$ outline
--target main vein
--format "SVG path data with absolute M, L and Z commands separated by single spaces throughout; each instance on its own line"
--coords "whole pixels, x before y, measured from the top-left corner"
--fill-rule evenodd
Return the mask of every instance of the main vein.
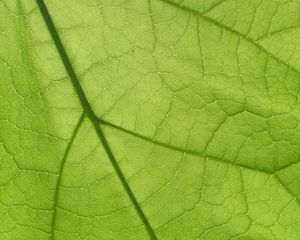
M 43 0 L 35 0 L 40 10 L 46 24 L 59 54 L 61 58 L 65 68 L 70 78 L 79 98 L 85 112 L 91 121 L 100 140 L 112 164 L 115 171 L 121 182 L 131 201 L 136 209 L 138 214 L 143 222 L 147 231 L 151 238 L 151 239 L 156 240 L 157 238 L 151 226 L 143 212 L 130 187 L 118 164 L 102 130 L 98 122 L 97 116 L 92 109 L 82 88 L 68 56 L 65 50 L 58 33 L 51 18 L 47 8 Z
M 67 158 L 71 147 L 73 143 L 79 129 L 83 121 L 84 117 L 85 114 L 82 114 L 72 135 L 68 145 L 66 149 L 62 160 L 60 166 L 60 170 L 58 176 L 54 198 L 54 211 L 52 217 L 51 240 L 52 239 L 54 239 L 55 229 L 56 222 L 57 206 L 58 201 L 59 197 L 59 188 L 61 185 L 61 181 L 64 168 L 65 164 Z

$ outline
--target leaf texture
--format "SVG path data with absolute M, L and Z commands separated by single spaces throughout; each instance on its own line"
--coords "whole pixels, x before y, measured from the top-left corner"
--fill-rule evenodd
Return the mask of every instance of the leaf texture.
M 299 1 L 287 0 L 198 0 L 84 0 L 80 1 L 30 0 L 13 1 L 2 0 L 0 7 L 0 63 L 0 239 L 9 240 L 94 240 L 103 239 L 138 240 L 142 239 L 185 240 L 298 240 L 300 235 L 300 103 L 299 99 L 300 83 Z

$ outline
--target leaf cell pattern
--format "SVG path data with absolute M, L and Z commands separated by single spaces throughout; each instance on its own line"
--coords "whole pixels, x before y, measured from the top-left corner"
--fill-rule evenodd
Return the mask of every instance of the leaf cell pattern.
M 0 4 L 0 60 L 0 239 L 9 240 L 72 240 L 126 239 L 235 240 L 298 240 L 300 235 L 300 100 L 300 34 L 299 1 L 295 0 L 109 0 L 56 1 L 30 0 L 13 1 L 3 0 Z

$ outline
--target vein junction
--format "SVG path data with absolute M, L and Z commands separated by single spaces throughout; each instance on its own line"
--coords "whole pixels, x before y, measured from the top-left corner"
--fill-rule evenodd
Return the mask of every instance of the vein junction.
M 141 219 L 144 224 L 147 231 L 152 240 L 158 239 L 157 238 L 151 226 L 143 212 L 128 183 L 114 156 L 114 155 L 99 124 L 96 116 L 91 107 L 79 82 L 79 80 L 75 72 L 68 56 L 66 52 L 59 36 L 45 4 L 43 0 L 36 0 L 38 6 L 44 19 L 53 40 L 67 72 L 70 78 L 82 105 L 84 111 L 91 121 L 98 136 L 113 166 L 115 171 L 128 195 L 136 210 Z

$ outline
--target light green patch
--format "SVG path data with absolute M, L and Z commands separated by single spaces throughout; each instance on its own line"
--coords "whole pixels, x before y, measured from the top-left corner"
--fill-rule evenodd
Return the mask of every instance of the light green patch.
M 142 239 L 187 240 L 298 240 L 300 235 L 300 99 L 300 60 L 299 1 L 295 0 L 213 0 L 109 0 L 55 1 L 29 0 L 15 1 L 5 0 L 0 3 L 0 240 L 138 240 Z

